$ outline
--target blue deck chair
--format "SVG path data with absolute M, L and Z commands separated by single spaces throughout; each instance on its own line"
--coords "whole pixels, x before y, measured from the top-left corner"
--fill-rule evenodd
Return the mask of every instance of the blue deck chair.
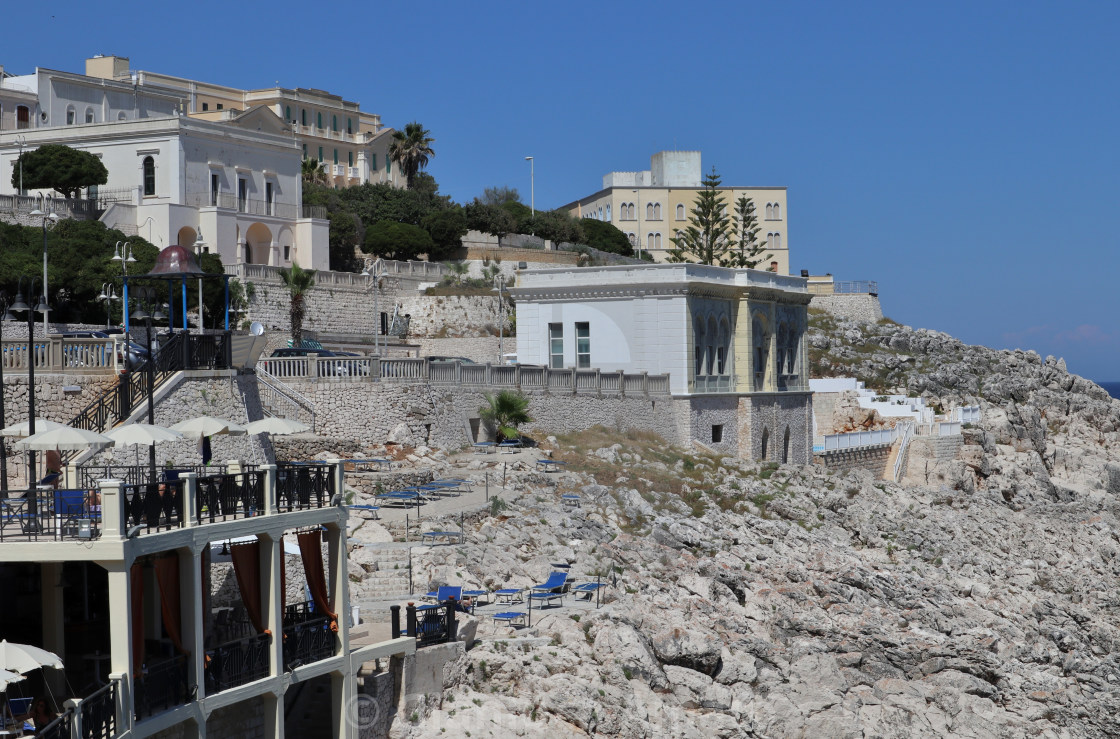
M 60 533 L 76 533 L 78 526 L 76 519 L 85 517 L 85 510 L 87 491 L 83 490 L 63 489 L 55 489 L 54 494 L 54 514 L 57 521 Z
M 532 586 L 531 591 L 541 593 L 558 593 L 562 592 L 566 589 L 568 573 L 552 571 L 545 583 Z

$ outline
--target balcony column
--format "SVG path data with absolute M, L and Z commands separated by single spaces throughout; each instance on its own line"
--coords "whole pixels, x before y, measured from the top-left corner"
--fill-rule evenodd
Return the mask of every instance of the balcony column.
M 285 673 L 283 654 L 282 569 L 285 565 L 282 538 L 272 539 L 266 535 L 260 537 L 260 564 L 262 592 L 262 608 L 265 627 L 272 635 L 269 647 L 269 675 L 275 677 Z M 264 726 L 263 736 L 284 739 L 284 702 L 282 697 L 271 692 L 262 695 L 264 711 Z M 268 465 L 272 468 L 266 476 L 265 491 L 265 503 L 267 512 L 274 485 L 270 485 L 269 480 L 275 481 L 275 465 Z
M 739 393 L 745 393 L 753 391 L 753 376 L 754 372 L 752 352 L 753 348 L 753 338 L 751 334 L 751 319 L 749 302 L 744 294 L 738 301 L 732 341 L 732 361 L 731 365 L 734 369 L 735 391 Z
M 124 500 L 121 492 L 122 480 L 107 479 L 98 481 L 102 511 L 101 534 L 102 541 L 125 538 L 126 531 L 125 524 Z
M 120 699 L 118 703 L 117 728 L 122 732 L 132 727 L 134 718 L 132 691 L 133 652 L 132 633 L 133 626 L 131 602 L 134 595 L 131 588 L 130 570 L 132 562 L 127 559 L 123 561 L 113 561 L 103 565 L 107 571 L 110 614 L 109 625 L 109 639 L 110 659 L 109 680 L 119 680 Z
M 63 601 L 62 572 L 63 565 L 59 562 L 42 562 L 40 566 L 42 641 L 44 648 L 61 656 L 66 654 Z M 64 683 L 65 673 L 60 670 L 49 669 L 41 671 L 50 691 L 55 695 L 64 695 Z
M 280 255 L 280 247 L 274 240 L 270 242 L 269 249 L 269 266 L 279 266 L 280 262 L 279 253 Z
M 185 472 L 180 474 L 180 479 L 183 483 L 183 503 L 184 509 L 182 513 L 185 521 L 185 526 L 190 527 L 199 526 L 199 512 L 201 508 L 198 504 L 198 496 L 197 473 L 193 472 Z
M 333 708 L 332 713 L 333 737 L 351 737 L 356 728 L 347 721 L 347 708 L 353 703 L 355 692 L 355 681 L 350 673 L 349 612 L 348 572 L 346 561 L 346 529 L 344 520 L 335 524 L 327 524 L 328 553 L 328 585 L 330 598 L 338 615 L 340 654 L 345 657 L 342 670 L 332 673 L 332 694 Z M 336 481 L 342 477 L 342 461 L 331 459 L 332 475 Z M 341 486 L 337 486 L 336 490 L 342 490 Z
M 201 568 L 202 560 L 202 547 L 208 547 L 210 543 L 206 542 L 196 549 L 179 549 L 181 620 L 181 639 L 190 656 L 188 662 L 188 682 L 196 687 L 196 695 L 199 700 L 205 697 L 205 658 L 204 627 L 205 615 L 202 611 L 203 605 L 203 581 Z
M 275 464 L 265 464 L 260 466 L 260 470 L 264 475 L 263 487 L 264 507 L 264 515 L 271 515 L 279 511 L 279 507 L 277 497 L 277 468 Z

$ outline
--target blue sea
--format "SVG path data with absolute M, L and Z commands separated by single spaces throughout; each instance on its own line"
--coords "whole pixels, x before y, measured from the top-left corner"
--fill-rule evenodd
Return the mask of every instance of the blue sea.
M 1120 398 L 1120 382 L 1097 382 L 1103 388 L 1114 398 Z

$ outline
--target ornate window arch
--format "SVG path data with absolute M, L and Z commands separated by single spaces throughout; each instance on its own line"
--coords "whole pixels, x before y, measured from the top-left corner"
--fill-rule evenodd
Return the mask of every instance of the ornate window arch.
M 756 391 L 762 391 L 764 386 L 769 345 L 769 338 L 764 319 L 757 313 L 752 319 L 752 336 L 754 385 Z
M 677 204 L 676 209 L 676 220 L 682 221 L 686 219 L 686 212 L 684 204 Z
M 142 164 L 143 182 L 143 196 L 154 196 L 156 191 L 155 165 L 153 156 L 146 156 L 143 160 Z
M 764 427 L 761 441 L 760 460 L 763 461 L 767 461 L 768 457 L 769 433 L 768 427 Z
M 720 319 L 719 325 L 717 351 L 717 370 L 716 374 L 723 375 L 730 375 L 730 369 L 728 359 L 730 352 L 730 328 L 726 316 Z
M 703 346 L 704 336 L 703 319 L 699 317 L 694 319 L 694 375 L 698 377 L 703 375 L 704 364 L 703 363 L 704 357 Z

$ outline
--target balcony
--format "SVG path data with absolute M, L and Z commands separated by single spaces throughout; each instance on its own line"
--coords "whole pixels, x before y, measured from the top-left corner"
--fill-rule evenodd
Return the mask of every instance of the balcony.
M 306 207 L 293 203 L 282 203 L 239 197 L 233 193 L 219 192 L 221 193 L 205 192 L 201 193 L 187 193 L 186 202 L 188 206 L 201 208 L 212 207 L 227 210 L 231 210 L 249 215 L 272 217 L 284 219 L 296 219 L 302 217 L 316 217 L 302 215 Z
M 284 638 L 283 651 L 285 668 L 291 670 L 301 665 L 319 661 L 334 655 L 337 650 L 338 639 L 330 627 L 331 620 L 327 615 L 315 612 L 314 601 L 309 601 L 287 606 L 284 617 Z
M 736 391 L 736 375 L 700 375 L 694 377 L 690 387 L 690 392 L 696 394 L 732 393 Z

